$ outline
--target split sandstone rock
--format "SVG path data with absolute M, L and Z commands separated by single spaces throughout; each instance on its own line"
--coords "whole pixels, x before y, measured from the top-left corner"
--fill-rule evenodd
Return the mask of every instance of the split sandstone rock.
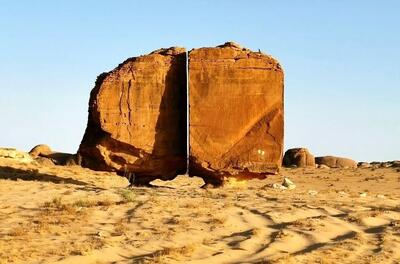
M 78 151 L 78 157 L 82 166 L 97 170 L 114 171 L 121 175 L 127 173 L 134 173 L 135 183 L 145 184 L 157 178 L 165 180 L 172 179 L 177 175 L 186 172 L 186 126 L 187 122 L 186 117 L 187 102 L 186 97 L 186 53 L 184 48 L 173 48 L 156 50 L 148 55 L 128 59 L 110 72 L 101 74 L 98 78 L 90 96 L 89 107 L 89 116 L 86 131 Z
M 276 174 L 282 164 L 283 142 L 283 105 L 284 73 L 278 61 L 260 52 L 253 52 L 234 43 L 228 42 L 223 45 L 213 48 L 202 48 L 189 51 L 189 94 L 190 112 L 189 133 L 190 137 L 189 170 L 190 175 L 202 177 L 207 183 L 218 185 L 227 177 L 246 178 L 264 178 L 267 174 Z
M 97 170 L 114 171 L 121 175 L 134 173 L 134 184 L 145 184 L 155 179 L 168 180 L 186 172 L 187 162 L 187 145 L 190 145 L 189 164 L 189 175 L 200 176 L 208 183 L 219 186 L 227 177 L 246 178 L 263 178 L 278 171 L 282 162 L 283 138 L 283 70 L 277 61 L 271 57 L 260 52 L 252 52 L 233 43 L 227 43 L 219 47 L 194 49 L 189 54 L 189 79 L 190 121 L 187 120 L 187 100 L 186 51 L 181 48 L 162 49 L 145 56 L 128 59 L 112 71 L 99 76 L 90 97 L 88 124 L 77 157 L 82 166 Z M 187 143 L 187 125 L 189 121 L 190 139 Z

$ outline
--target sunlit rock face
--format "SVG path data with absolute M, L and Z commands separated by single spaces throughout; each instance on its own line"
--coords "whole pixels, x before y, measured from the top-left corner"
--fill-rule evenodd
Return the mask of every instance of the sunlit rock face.
M 293 148 L 286 151 L 283 158 L 283 166 L 290 167 L 294 166 L 299 167 L 315 167 L 315 157 L 311 154 L 307 148 Z
M 256 52 L 243 48 L 233 42 L 229 42 L 214 48 L 205 48 L 195 49 L 189 52 L 189 92 L 190 116 L 189 120 L 190 150 L 189 175 L 201 176 L 207 182 L 214 184 L 220 184 L 225 179 L 230 177 L 243 178 L 262 178 L 269 174 L 277 173 L 281 165 L 283 150 L 283 109 L 284 73 L 277 60 L 260 52 Z
M 121 174 L 134 173 L 136 183 L 147 183 L 157 178 L 162 179 L 173 179 L 177 174 L 186 173 L 187 141 L 186 56 L 185 48 L 174 48 L 156 50 L 148 55 L 128 59 L 110 72 L 101 74 L 98 78 L 95 86 L 90 95 L 88 124 L 78 152 L 78 157 L 82 166 L 96 170 L 115 171 Z
M 315 163 L 319 165 L 323 165 L 327 166 L 331 168 L 357 168 L 357 162 L 351 159 L 342 157 L 328 156 L 323 156 L 321 157 L 316 157 L 315 159 Z

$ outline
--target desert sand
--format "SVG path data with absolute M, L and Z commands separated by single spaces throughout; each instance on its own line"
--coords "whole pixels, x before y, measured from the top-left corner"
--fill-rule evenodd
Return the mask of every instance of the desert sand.
M 9 159 L 0 159 L 0 263 L 326 263 L 400 263 L 400 168 L 318 169 L 282 169 L 281 173 L 264 180 L 252 180 L 245 182 L 229 181 L 224 187 L 212 189 L 201 189 L 202 179 L 180 176 L 171 182 L 153 181 L 154 187 L 141 187 L 127 188 L 129 181 L 112 173 L 98 172 L 78 167 L 42 166 L 34 163 L 22 164 Z M 271 185 L 282 181 L 283 176 L 290 178 L 297 186 L 292 190 L 273 189 Z

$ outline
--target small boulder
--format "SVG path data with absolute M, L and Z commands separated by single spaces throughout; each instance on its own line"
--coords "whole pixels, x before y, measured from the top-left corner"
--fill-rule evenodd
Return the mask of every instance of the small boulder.
M 326 165 L 322 164 L 317 164 L 317 166 L 316 164 L 317 168 L 322 169 L 329 169 L 331 168 Z
M 315 159 L 313 155 L 309 152 L 307 148 L 293 148 L 286 151 L 283 160 L 283 166 L 288 167 L 296 166 L 297 167 L 315 167 Z
M 323 165 L 325 165 L 331 168 L 357 168 L 357 162 L 351 159 L 347 158 L 331 156 L 325 156 L 321 157 L 316 157 L 315 160 L 316 164 Z
M 60 152 L 54 152 L 49 146 L 44 144 L 41 144 L 36 146 L 29 152 L 30 156 L 34 158 L 39 164 L 44 165 L 64 165 L 71 164 L 71 159 L 76 156 L 72 154 Z M 44 159 L 38 159 L 40 158 L 46 158 Z
M 400 160 L 396 160 L 391 162 L 392 163 L 392 167 L 399 168 L 400 166 Z
M 296 186 L 293 181 L 292 182 L 289 178 L 285 177 L 283 181 L 282 186 L 286 187 L 287 189 L 291 190 L 296 188 Z
M 44 144 L 40 144 L 36 146 L 28 153 L 34 158 L 36 158 L 40 156 L 42 157 L 46 157 L 51 154 L 53 153 L 53 152 L 49 146 Z
M 359 162 L 357 166 L 359 167 L 357 168 L 370 168 L 371 166 L 371 164 L 367 162 Z

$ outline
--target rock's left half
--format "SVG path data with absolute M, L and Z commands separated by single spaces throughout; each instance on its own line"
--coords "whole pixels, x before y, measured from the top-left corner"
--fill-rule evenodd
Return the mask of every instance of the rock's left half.
M 157 178 L 165 180 L 174 178 L 175 176 L 186 172 L 187 125 L 186 72 L 186 53 L 184 48 L 174 47 L 155 51 L 147 55 L 128 59 L 110 72 L 101 74 L 97 79 L 95 86 L 90 95 L 88 124 L 78 151 L 78 157 L 82 166 L 95 170 L 114 171 L 121 175 L 128 174 L 133 176 L 136 184 L 145 184 Z

